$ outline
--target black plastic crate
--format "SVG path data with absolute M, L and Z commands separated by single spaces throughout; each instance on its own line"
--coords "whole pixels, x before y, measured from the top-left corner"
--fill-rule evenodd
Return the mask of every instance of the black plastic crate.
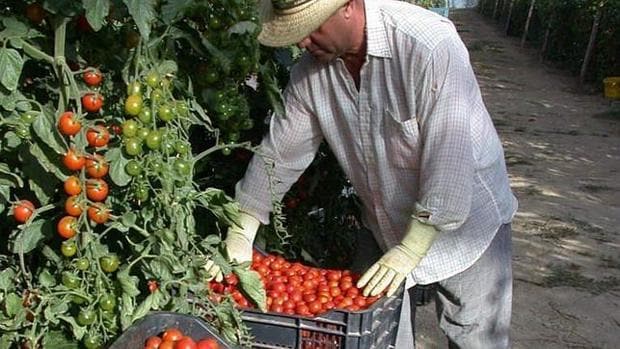
M 199 318 L 192 316 L 183 314 L 168 312 L 152 312 L 141 320 L 127 329 L 108 349 L 136 349 L 143 348 L 146 341 L 150 336 L 160 335 L 165 330 L 172 327 L 180 329 L 186 336 L 190 336 L 197 341 L 206 337 L 212 337 L 217 341 L 221 349 L 237 348 L 228 343 L 219 336 L 206 322 Z
M 333 310 L 323 315 L 312 318 L 300 316 L 269 312 L 265 313 L 255 310 L 244 310 L 242 318 L 254 337 L 253 348 L 278 349 L 288 348 L 295 349 L 388 349 L 394 348 L 402 303 L 403 286 L 391 297 L 382 297 L 368 308 L 357 312 L 352 312 L 341 310 Z

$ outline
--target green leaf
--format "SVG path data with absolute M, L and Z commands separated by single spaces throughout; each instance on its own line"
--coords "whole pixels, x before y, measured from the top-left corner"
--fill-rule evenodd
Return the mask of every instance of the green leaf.
M 138 306 L 133 314 L 132 319 L 132 323 L 140 319 L 148 314 L 154 306 L 158 306 L 159 304 L 158 296 L 156 295 L 160 292 L 155 292 L 146 297 Z
M 5 309 L 8 316 L 12 318 L 23 310 L 22 299 L 22 297 L 21 297 L 15 293 L 9 293 L 6 298 L 5 301 Z
M 247 33 L 251 34 L 257 32 L 259 28 L 259 27 L 256 23 L 249 21 L 243 21 L 235 24 L 228 29 L 229 34 L 237 34 L 242 35 Z
M 121 311 L 120 315 L 121 325 L 123 330 L 127 329 L 132 323 L 132 314 L 134 314 L 135 308 L 134 299 L 129 295 L 124 292 L 121 296 Z
M 5 133 L 4 138 L 4 146 L 5 146 L 9 149 L 14 149 L 21 145 L 22 141 L 14 132 L 10 131 L 9 131 Z
M 57 331 L 50 331 L 44 335 L 43 340 L 43 348 L 58 349 L 78 349 L 78 343 L 73 339 L 67 338 L 63 332 Z
M 51 220 L 39 219 L 24 227 L 17 235 L 11 245 L 11 252 L 17 254 L 21 251 L 25 254 L 30 252 L 35 249 L 40 241 L 44 239 L 46 235 L 50 237 L 53 233 L 53 224 Z
M 8 349 L 12 348 L 12 344 L 14 339 L 15 339 L 15 333 L 10 333 L 6 334 L 3 334 L 0 338 L 0 349 Z
M 194 0 L 168 0 L 161 8 L 161 16 L 163 20 L 166 24 L 171 24 L 175 20 L 181 17 L 184 13 L 186 9 L 194 3 Z
M 69 310 L 69 307 L 66 301 L 62 301 L 62 302 L 46 307 L 44 311 L 44 315 L 47 320 L 54 324 L 58 324 L 59 320 L 58 321 L 58 316 L 65 313 Z
M 27 25 L 19 21 L 14 17 L 2 17 L 1 21 L 5 29 L 0 32 L 0 40 L 1 40 L 13 37 L 24 37 L 28 34 L 29 28 Z
M 94 31 L 98 31 L 105 23 L 105 19 L 109 12 L 110 4 L 109 0 L 83 0 L 83 5 L 85 12 L 86 18 Z
M 77 324 L 74 317 L 64 316 L 58 316 L 58 319 L 62 320 L 70 324 L 71 326 L 74 339 L 79 340 L 83 338 L 87 331 L 86 327 L 81 326 Z
M 252 270 L 247 269 L 242 267 L 233 268 L 234 273 L 238 276 L 240 288 L 242 292 L 262 311 L 266 311 L 266 293 L 262 282 L 258 273 Z
M 129 159 L 125 158 L 120 148 L 113 148 L 108 151 L 105 156 L 106 160 L 110 163 L 110 168 L 109 175 L 113 183 L 117 185 L 122 187 L 127 185 L 131 182 L 132 178 L 126 171 L 125 168 L 126 165 L 129 161 Z
M 34 121 L 32 126 L 35 133 L 43 142 L 51 148 L 58 154 L 64 154 L 66 151 L 59 134 L 56 130 L 55 119 L 53 113 L 43 112 Z
M 16 274 L 14 270 L 10 269 L 7 268 L 7 269 L 0 271 L 0 289 L 6 292 L 7 292 L 11 291 L 15 289 L 15 278 Z
M 124 294 L 126 294 L 129 296 L 134 297 L 140 294 L 140 292 L 136 285 L 137 285 L 139 281 L 137 277 L 129 275 L 129 268 L 121 268 L 117 273 L 117 279 L 120 284 Z
M 157 71 L 163 76 L 169 74 L 176 74 L 178 70 L 178 66 L 176 62 L 171 60 L 165 60 L 157 67 Z
M 57 267 L 62 267 L 62 263 L 63 261 L 62 259 L 53 249 L 46 245 L 47 246 L 44 246 L 42 250 L 42 254 L 50 261 L 54 263 Z
M 10 169 L 9 165 L 4 163 L 0 163 L 0 179 L 4 179 L 15 186 L 20 187 L 20 188 L 24 186 L 23 180 Z M 4 198 L 9 199 L 8 195 Z M 4 181 L 0 181 L 1 184 Z M 2 175 L 6 175 L 6 177 L 4 176 Z
M 62 179 L 66 178 L 58 166 L 60 160 L 56 154 L 44 151 L 41 147 L 45 145 L 32 142 L 29 150 L 21 147 L 19 155 L 24 175 L 28 180 L 29 187 L 34 191 L 39 201 L 42 205 L 48 204 L 55 193 L 57 186 Z
M 19 78 L 23 67 L 24 61 L 19 52 L 13 49 L 5 48 L 0 48 L 0 67 L 3 67 L 0 70 L 0 83 L 6 88 L 11 91 L 15 90 L 17 87 L 19 82 Z
M 171 269 L 165 259 L 154 259 L 150 261 L 149 265 L 154 276 L 156 278 L 159 280 L 170 280 L 173 278 L 172 274 Z
M 44 287 L 52 287 L 56 285 L 56 279 L 47 269 L 42 271 L 39 275 L 39 283 Z
M 141 35 L 144 39 L 148 39 L 150 34 L 151 29 L 151 25 L 155 18 L 156 14 L 155 10 L 156 0 L 123 0 L 123 1 L 127 7 L 130 14 L 133 18 L 138 28 Z
M 208 188 L 204 191 L 203 195 L 198 198 L 199 203 L 209 210 L 223 223 L 230 226 L 234 224 L 239 225 L 238 218 L 238 203 L 228 196 L 222 190 L 214 188 Z

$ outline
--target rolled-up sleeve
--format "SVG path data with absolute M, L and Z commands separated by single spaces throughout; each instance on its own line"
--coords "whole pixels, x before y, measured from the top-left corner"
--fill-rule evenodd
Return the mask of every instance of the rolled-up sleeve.
M 436 226 L 441 231 L 458 229 L 468 218 L 472 203 L 475 164 L 471 126 L 470 126 L 473 98 L 478 87 L 470 65 L 467 50 L 460 40 L 450 37 L 440 42 L 431 53 L 418 83 L 420 93 L 417 98 L 419 126 L 422 140 L 419 195 L 416 204 L 414 216 L 423 222 Z
M 284 93 L 285 109 L 285 116 L 273 115 L 270 122 L 269 131 L 261 143 L 259 152 L 255 154 L 251 161 L 243 179 L 236 184 L 236 198 L 239 202 L 242 210 L 252 214 L 264 224 L 268 224 L 273 202 L 281 200 L 284 195 L 312 161 L 323 138 L 317 119 L 305 102 L 289 84 Z

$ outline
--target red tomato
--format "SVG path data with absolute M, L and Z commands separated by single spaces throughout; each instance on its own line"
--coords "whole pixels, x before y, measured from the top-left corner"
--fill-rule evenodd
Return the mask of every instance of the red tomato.
M 203 339 L 198 342 L 197 345 L 197 349 L 219 349 L 219 345 L 217 341 L 213 338 L 206 338 L 208 339 Z
M 184 337 L 183 332 L 176 328 L 169 328 L 163 333 L 162 338 L 164 342 L 167 341 L 171 341 L 175 342 L 183 338 Z
M 161 343 L 162 343 L 162 339 L 160 337 L 156 336 L 151 336 L 146 341 L 144 349 L 158 349 Z
M 82 214 L 83 209 L 78 196 L 77 195 L 73 195 L 66 200 L 65 205 L 65 210 L 67 214 L 71 216 L 78 217 Z
M 165 340 L 159 345 L 158 349 L 174 349 L 175 341 L 169 340 Z
M 107 222 L 109 218 L 110 212 L 108 208 L 104 205 L 99 203 L 97 203 L 88 208 L 88 216 L 90 220 L 98 224 L 103 224 Z
M 99 111 L 103 105 L 104 100 L 102 95 L 98 93 L 89 92 L 84 95 L 81 100 L 82 101 L 82 105 L 86 111 L 94 113 L 99 112 Z
M 87 158 L 85 162 L 87 174 L 92 178 L 101 178 L 107 175 L 109 169 L 109 165 L 103 156 L 99 155 L 100 154 L 95 154 L 94 156 Z
M 69 136 L 73 136 L 79 132 L 81 128 L 81 124 L 79 120 L 75 117 L 74 113 L 70 111 L 65 111 L 60 117 L 58 123 L 58 128 L 61 134 Z
M 153 293 L 158 290 L 159 286 L 158 287 L 158 282 L 155 280 L 149 280 L 147 284 L 148 284 L 148 288 L 150 293 Z
M 174 349 L 196 349 L 197 347 L 196 342 L 191 338 L 186 336 L 181 339 L 175 343 Z
M 96 126 L 89 128 L 86 134 L 87 140 L 89 145 L 93 147 L 102 147 L 108 144 L 110 136 L 110 134 L 106 127 L 100 125 L 96 125 Z
M 82 169 L 84 165 L 86 160 L 82 155 L 78 153 L 72 148 L 66 154 L 63 159 L 63 163 L 67 169 L 74 171 L 78 171 Z
M 74 237 L 77 231 L 77 221 L 75 217 L 69 216 L 65 216 L 58 222 L 57 227 L 57 232 L 62 238 L 67 239 Z
M 35 209 L 35 207 L 33 203 L 27 200 L 22 200 L 15 203 L 13 207 L 13 215 L 15 220 L 20 223 L 25 223 L 32 215 Z
M 78 195 L 81 191 L 82 190 L 81 185 L 79 179 L 75 176 L 71 176 L 66 179 L 64 183 L 64 187 L 65 193 L 72 196 L 74 195 Z
M 99 86 L 103 79 L 103 75 L 102 74 L 98 69 L 94 68 L 91 68 L 84 72 L 83 77 L 84 82 L 88 85 L 88 86 L 93 87 Z
M 35 2 L 30 4 L 26 7 L 26 17 L 35 24 L 40 24 L 43 20 L 46 14 L 44 8 L 39 3 Z
M 98 179 L 89 179 L 87 182 L 87 189 L 86 193 L 88 198 L 89 199 L 96 202 L 100 202 L 105 200 L 108 194 L 109 189 L 107 184 L 104 180 Z

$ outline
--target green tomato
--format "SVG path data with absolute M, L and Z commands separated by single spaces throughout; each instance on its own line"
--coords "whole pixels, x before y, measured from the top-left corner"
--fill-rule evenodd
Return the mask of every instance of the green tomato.
M 90 325 L 94 323 L 96 319 L 96 315 L 94 311 L 90 309 L 81 309 L 76 319 L 77 323 L 81 326 L 86 326 Z
M 39 114 L 39 112 L 33 111 L 27 111 L 21 115 L 21 120 L 26 124 L 31 124 L 36 118 Z
M 140 139 L 136 138 L 129 138 L 125 140 L 125 150 L 127 154 L 131 156 L 135 156 L 141 153 L 142 151 L 142 142 Z
M 145 186 L 140 186 L 134 190 L 134 196 L 136 200 L 141 201 L 146 201 L 149 197 L 149 191 L 147 187 Z
M 158 102 L 162 100 L 164 96 L 163 97 L 163 92 L 162 90 L 158 88 L 159 89 L 154 89 L 151 93 L 150 99 L 151 98 L 154 102 Z
M 186 176 L 190 174 L 192 169 L 191 168 L 191 163 L 188 161 L 180 159 L 177 159 L 174 164 L 174 168 L 177 173 L 182 176 Z
M 115 309 L 117 304 L 116 301 L 116 297 L 111 294 L 107 294 L 103 296 L 100 298 L 99 303 L 100 308 L 104 311 L 111 311 Z
M 131 96 L 132 95 L 141 95 L 141 84 L 137 81 L 136 81 L 129 83 L 127 86 L 127 94 Z
M 127 114 L 131 116 L 136 116 L 140 113 L 142 109 L 143 103 L 141 95 L 137 94 L 133 94 L 128 96 L 125 102 L 124 108 L 126 113 Z
M 160 75 L 155 71 L 151 71 L 147 74 L 146 79 L 146 84 L 152 88 L 154 89 L 159 87 L 160 85 Z
M 222 26 L 222 24 L 220 20 L 217 16 L 213 15 L 208 16 L 210 17 L 208 23 L 209 28 L 215 31 L 219 30 Z
M 80 258 L 76 260 L 75 261 L 75 265 L 77 269 L 83 271 L 88 270 L 90 263 L 88 259 L 86 258 Z
M 129 160 L 125 166 L 125 170 L 127 174 L 134 177 L 139 175 L 142 171 L 142 167 L 140 163 L 138 161 L 134 160 Z
M 62 275 L 62 284 L 66 287 L 71 289 L 75 289 L 79 287 L 80 285 L 80 279 L 75 275 L 69 272 L 63 272 Z
M 77 246 L 75 242 L 71 240 L 67 240 L 62 242 L 61 247 L 61 253 L 66 257 L 70 257 L 74 256 L 77 252 Z
M 174 143 L 176 144 L 174 145 L 176 152 L 182 155 L 186 155 L 189 153 L 190 145 L 186 142 L 180 140 Z
M 162 104 L 158 109 L 158 114 L 157 114 L 159 118 L 160 119 L 165 122 L 168 122 L 174 119 L 174 113 L 173 108 L 169 107 L 171 106 L 167 104 Z
M 223 155 L 227 156 L 231 155 L 232 151 L 232 149 L 228 147 L 224 147 L 226 148 L 222 148 L 222 150 L 221 150 Z
M 156 150 L 160 148 L 162 141 L 162 132 L 158 130 L 151 130 L 146 137 L 146 144 L 148 148 L 152 150 Z
M 150 108 L 144 105 L 138 116 L 139 120 L 145 124 L 148 124 L 152 122 L 153 118 L 152 119 L 152 114 Z
M 219 76 L 218 72 L 213 69 L 209 69 L 206 73 L 204 77 L 206 82 L 209 84 L 214 84 L 219 81 Z
M 176 113 L 181 116 L 186 117 L 189 115 L 189 109 L 186 102 L 184 101 L 176 101 L 175 105 L 175 109 L 174 107 Z
M 242 130 L 249 130 L 253 128 L 254 127 L 254 123 L 253 119 L 249 118 L 247 118 L 242 121 L 240 126 Z
M 161 148 L 162 153 L 163 153 L 169 156 L 173 155 L 175 152 L 175 142 L 172 140 L 166 138 L 162 141 Z
M 100 339 L 98 337 L 92 336 L 89 335 L 84 338 L 83 343 L 85 348 L 88 349 L 100 349 L 102 348 Z
M 30 137 L 30 130 L 29 126 L 21 124 L 17 126 L 14 131 L 17 136 L 22 139 L 29 139 Z
M 136 134 L 139 127 L 138 123 L 134 120 L 128 120 L 122 123 L 122 131 L 124 136 L 127 137 L 134 137 Z
M 163 163 L 158 159 L 154 159 L 156 160 L 152 160 L 149 164 L 150 169 L 154 172 L 157 173 L 161 173 L 164 167 Z
M 120 262 L 117 256 L 113 254 L 109 254 L 111 255 L 105 256 L 100 258 L 100 265 L 103 271 L 107 273 L 111 273 L 115 272 L 118 268 L 120 264 Z
M 136 134 L 137 138 L 142 139 L 140 140 L 145 140 L 150 132 L 152 131 L 145 127 L 141 127 L 137 130 Z
M 233 143 L 237 142 L 240 138 L 240 136 L 239 132 L 230 132 L 227 136 L 229 142 Z

